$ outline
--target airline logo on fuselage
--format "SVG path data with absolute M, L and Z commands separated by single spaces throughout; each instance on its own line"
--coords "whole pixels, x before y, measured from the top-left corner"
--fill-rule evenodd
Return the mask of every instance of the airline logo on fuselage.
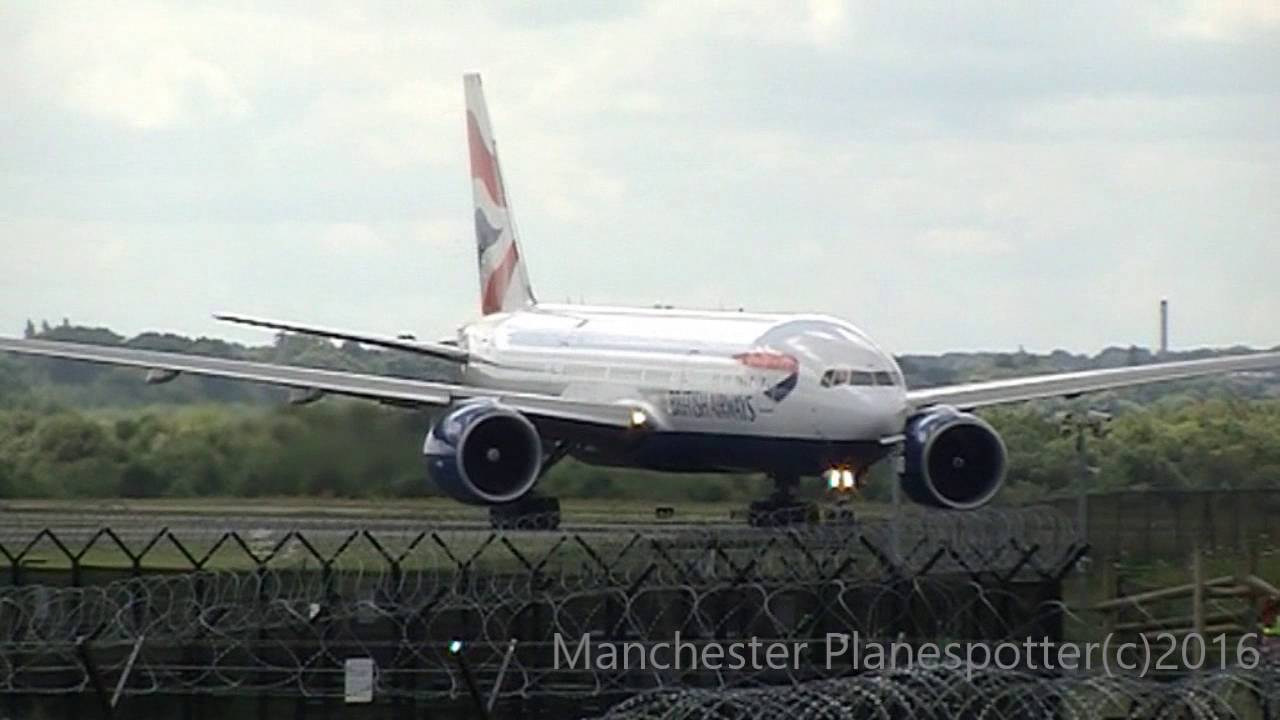
M 778 403 L 782 402 L 795 388 L 798 382 L 799 368 L 799 362 L 794 356 L 770 350 L 753 350 L 733 355 L 734 359 L 751 368 L 784 372 L 788 373 L 783 379 L 766 389 L 763 393 L 766 397 Z
M 758 398 L 751 394 L 741 394 L 695 391 L 673 390 L 666 393 L 667 411 L 673 417 L 724 420 L 751 423 L 758 418 L 757 404 Z M 794 390 L 798 382 L 799 362 L 793 356 L 769 350 L 754 350 L 733 355 L 734 359 L 752 369 L 787 373 L 782 379 L 763 390 L 761 395 L 775 403 L 780 403 Z M 763 410 L 768 411 L 772 406 L 766 406 Z
M 667 391 L 667 406 L 668 414 L 673 417 L 686 417 L 698 419 L 713 419 L 746 422 L 754 422 L 757 416 L 751 395 L 679 390 Z

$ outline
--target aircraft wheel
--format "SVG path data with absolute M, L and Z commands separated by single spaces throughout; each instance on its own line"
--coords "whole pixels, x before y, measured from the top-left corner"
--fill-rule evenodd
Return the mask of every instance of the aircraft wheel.
M 561 512 L 558 498 L 536 495 L 522 498 L 514 502 L 490 507 L 490 524 L 494 530 L 557 530 L 561 522 Z

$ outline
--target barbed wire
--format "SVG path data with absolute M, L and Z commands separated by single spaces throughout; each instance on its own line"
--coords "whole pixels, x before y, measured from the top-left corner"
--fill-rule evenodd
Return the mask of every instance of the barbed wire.
M 82 694 L 118 684 L 123 696 L 262 696 L 335 700 L 344 696 L 345 661 L 353 657 L 373 660 L 373 695 L 381 700 L 469 703 L 468 675 L 501 705 L 580 698 L 579 712 L 611 718 L 926 717 L 1273 717 L 1280 677 L 1274 665 L 1166 675 L 1160 679 L 967 667 L 865 672 L 843 664 L 749 665 L 738 669 L 626 670 L 568 661 L 572 645 L 586 641 L 650 649 L 676 635 L 700 646 L 757 638 L 764 642 L 819 645 L 832 633 L 855 633 L 869 642 L 986 642 L 1086 636 L 1097 631 L 1097 618 L 1062 601 L 1062 583 L 1087 550 L 1060 512 L 1033 509 L 965 514 L 913 514 L 897 519 L 766 529 L 678 524 L 548 532 L 493 532 L 483 527 L 433 527 L 368 530 L 289 527 L 206 529 L 67 527 L 0 531 L 0 671 L 0 695 Z
M 1212 719 L 1274 717 L 1280 704 L 1280 667 L 1265 665 L 1255 670 L 1228 669 L 1214 672 L 1190 673 L 1161 680 L 1102 674 L 1050 676 L 993 668 L 914 668 L 779 687 L 727 690 L 669 688 L 645 693 L 623 702 L 601 717 L 610 720 L 703 718 L 768 720 L 774 718 L 805 720 L 824 718 L 978 718 L 997 720 L 1004 718 L 1178 718 Z
M 967 522 L 949 518 L 766 530 L 695 528 L 626 529 L 615 533 L 496 533 L 485 530 L 322 534 L 293 530 L 263 538 L 234 531 L 194 540 L 164 530 L 130 539 L 106 527 L 69 538 L 50 528 L 0 546 L 9 564 L 8 587 L 0 587 L 0 690 L 12 693 L 84 692 L 96 675 L 119 680 L 124 693 L 266 693 L 325 698 L 341 696 L 345 658 L 374 658 L 378 697 L 457 697 L 466 690 L 450 642 L 461 641 L 474 676 L 503 698 L 585 696 L 624 698 L 641 691 L 693 681 L 689 677 L 651 672 L 619 673 L 595 667 L 557 668 L 556 644 L 588 638 L 651 645 L 679 633 L 694 641 L 755 637 L 802 642 L 831 632 L 859 632 L 868 637 L 946 637 L 987 639 L 1060 634 L 1064 613 L 1056 586 L 1084 552 L 1053 517 L 976 514 Z M 805 665 L 780 671 L 756 669 L 697 675 L 696 682 L 718 688 L 810 681 L 830 671 Z M 103 546 L 126 558 L 114 571 L 100 566 Z M 37 557 L 66 564 L 57 572 L 24 564 Z M 74 583 L 69 587 L 24 584 L 40 577 Z
M 132 581 L 103 590 L 28 588 L 0 600 L 0 620 L 6 640 L 0 646 L 0 688 L 7 692 L 66 692 L 88 688 L 88 673 L 77 653 L 83 642 L 93 652 L 98 669 L 109 678 L 124 673 L 134 646 L 140 646 L 127 687 L 131 693 L 170 692 L 282 691 L 316 698 L 340 696 L 341 659 L 368 656 L 379 662 L 378 695 L 455 696 L 463 691 L 456 664 L 446 648 L 453 639 L 463 642 L 476 675 L 505 695 L 593 695 L 631 692 L 690 680 L 645 672 L 630 675 L 596 667 L 558 668 L 556 637 L 568 647 L 585 637 L 644 645 L 668 641 L 676 631 L 692 642 L 755 637 L 771 642 L 819 642 L 828 631 L 857 632 L 866 637 L 920 636 L 973 637 L 980 631 L 991 637 L 1019 637 L 1033 632 L 1060 612 L 1054 602 L 1036 602 L 1015 592 L 981 587 L 921 583 L 907 588 L 873 583 L 827 585 L 824 598 L 815 588 L 769 587 L 756 583 L 734 586 L 650 586 L 629 593 L 619 589 L 499 602 L 454 596 L 395 604 L 370 600 L 354 603 L 291 592 L 246 600 L 261 590 L 257 583 L 244 583 L 236 576 Z M 720 687 L 807 680 L 832 670 L 808 666 L 782 668 L 747 667 L 738 672 L 701 675 L 698 681 Z M 501 681 L 497 677 L 510 638 L 520 638 Z M 414 690 L 403 690 L 410 673 Z M 902 611 L 914 605 L 915 619 Z

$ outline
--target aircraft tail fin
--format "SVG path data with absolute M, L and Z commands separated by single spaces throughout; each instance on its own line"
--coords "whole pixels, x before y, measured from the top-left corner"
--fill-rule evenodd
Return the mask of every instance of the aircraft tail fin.
M 481 291 L 481 306 L 483 314 L 517 310 L 535 303 L 524 259 L 518 241 L 498 158 L 479 74 L 466 74 L 464 78 L 467 113 L 467 125 L 474 207 L 474 218 Z

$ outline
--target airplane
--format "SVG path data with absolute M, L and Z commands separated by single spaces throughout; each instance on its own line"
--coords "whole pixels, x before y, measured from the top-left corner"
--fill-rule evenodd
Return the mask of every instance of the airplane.
M 1146 383 L 1280 366 L 1280 352 L 1033 376 L 910 390 L 895 359 L 853 324 L 825 315 L 545 304 L 536 299 L 514 225 L 479 75 L 467 74 L 464 81 L 476 245 L 480 278 L 481 318 L 461 326 L 455 337 L 434 343 L 227 314 L 217 319 L 258 327 L 348 341 L 441 359 L 458 366 L 460 381 L 445 383 L 108 346 L 0 338 L 0 351 L 144 368 L 150 383 L 166 382 L 185 373 L 286 386 L 302 404 L 332 393 L 401 406 L 435 406 L 444 410 L 426 433 L 423 449 L 428 476 L 446 493 L 462 503 L 489 507 L 492 525 L 505 529 L 531 520 L 536 527 L 559 527 L 559 501 L 534 492 L 539 479 L 557 462 L 570 456 L 586 463 L 673 472 L 764 473 L 773 480 L 774 493 L 751 504 L 746 520 L 753 526 L 812 522 L 815 509 L 793 493 L 800 478 L 822 476 L 837 490 L 858 486 L 872 465 L 898 452 L 898 482 L 906 497 L 925 506 L 967 511 L 986 505 L 1001 488 L 1007 469 L 1007 449 L 995 429 L 972 411 L 981 407 L 1048 397 L 1064 397 Z

